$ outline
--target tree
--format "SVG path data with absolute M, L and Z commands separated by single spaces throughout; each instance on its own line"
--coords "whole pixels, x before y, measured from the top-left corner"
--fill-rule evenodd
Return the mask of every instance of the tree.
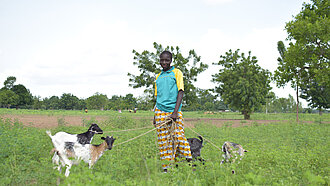
M 130 108 L 132 109 L 136 107 L 137 106 L 137 102 L 136 98 L 133 97 L 133 94 L 127 94 L 123 99 L 124 103 L 126 107 L 126 108 Z
M 88 98 L 87 98 L 86 102 L 88 110 L 89 109 L 96 109 L 103 110 L 108 103 L 108 97 L 105 95 L 101 94 L 97 92 L 98 93 L 96 93 L 92 96 Z
M 42 108 L 43 102 L 40 96 L 34 96 L 33 99 L 33 103 L 32 108 L 35 109 L 41 109 Z
M 271 88 L 269 84 L 270 84 L 270 72 L 261 68 L 257 63 L 257 60 L 255 56 L 251 56 L 251 51 L 246 58 L 244 53 L 239 54 L 239 49 L 234 52 L 230 49 L 225 56 L 221 55 L 219 63 L 214 63 L 214 65 L 220 65 L 225 68 L 219 70 L 219 73 L 212 75 L 212 82 L 217 83 L 215 88 L 215 92 L 219 94 L 226 104 L 230 107 L 240 111 L 244 114 L 244 119 L 249 119 L 252 112 L 260 108 L 265 101 L 266 96 Z
M 18 100 L 17 100 L 15 105 L 10 104 L 13 106 L 16 106 L 16 108 L 21 107 L 27 107 L 33 104 L 33 97 L 29 90 L 23 85 L 22 84 L 16 85 L 14 85 L 16 81 L 16 77 L 12 76 L 9 76 L 4 82 L 4 86 L 0 91 L 3 90 L 10 90 L 14 92 L 18 97 Z
M 144 51 L 141 53 L 136 52 L 138 51 L 133 50 L 134 60 L 133 64 L 137 66 L 140 72 L 139 76 L 128 72 L 129 80 L 129 86 L 134 88 L 138 88 L 145 87 L 144 92 L 151 97 L 154 95 L 154 85 L 156 76 L 161 70 L 159 62 L 159 54 L 165 50 L 171 51 L 173 56 L 172 65 L 174 66 L 182 71 L 184 76 L 185 95 L 183 100 L 183 104 L 191 105 L 195 103 L 197 98 L 196 93 L 197 88 L 192 83 L 197 81 L 197 75 L 204 71 L 208 68 L 208 65 L 201 62 L 201 57 L 197 55 L 194 50 L 190 50 L 187 57 L 183 57 L 180 50 L 178 46 L 174 48 L 173 46 L 161 47 L 163 46 L 154 42 L 154 46 L 155 52 Z
M 49 98 L 44 98 L 43 102 L 45 109 L 47 109 L 56 110 L 60 108 L 60 98 L 57 96 L 53 96 Z
M 23 107 L 21 106 L 25 107 L 29 105 L 32 105 L 33 101 L 33 97 L 29 90 L 27 89 L 26 88 L 24 85 L 20 84 L 18 85 L 14 85 L 11 90 L 16 94 L 18 95 L 18 100 L 17 107 Z
M 79 109 L 79 98 L 69 93 L 63 93 L 60 99 L 60 107 L 61 109 L 70 110 Z
M 19 100 L 19 96 L 12 91 L 10 90 L 1 90 L 0 93 L 0 106 L 4 106 L 5 107 L 10 108 L 10 106 L 14 105 L 18 105 L 17 104 Z
M 299 105 L 298 94 L 299 89 L 309 88 L 303 86 L 311 83 L 311 79 L 319 85 L 322 86 L 329 86 L 330 82 L 329 43 L 330 38 L 329 29 L 330 22 L 329 17 L 330 12 L 329 7 L 329 1 L 325 0 L 311 0 L 312 4 L 304 3 L 301 12 L 293 18 L 294 19 L 286 24 L 285 28 L 288 34 L 287 40 L 291 41 L 288 48 L 286 50 L 283 43 L 279 42 L 278 44 L 280 55 L 278 68 L 275 72 L 275 79 L 277 82 L 277 86 L 283 86 L 290 81 L 292 87 L 296 88 L 297 100 L 297 106 Z M 306 97 L 317 96 L 319 94 L 312 94 L 308 91 L 305 91 L 306 94 L 310 94 Z M 298 106 L 297 109 L 297 122 L 299 121 L 298 114 Z M 309 99 L 313 101 L 318 99 Z
M 155 103 L 154 103 L 153 99 L 149 96 L 145 94 L 141 95 L 143 96 L 138 97 L 136 101 L 137 103 L 137 108 L 140 110 L 149 110 L 153 109 Z
M 4 82 L 4 88 L 8 90 L 11 90 L 13 88 L 14 84 L 16 81 L 16 77 L 12 76 L 11 76 L 7 77 L 7 78 Z
M 330 93 L 329 95 L 330 89 L 330 85 L 322 85 L 319 83 L 314 79 L 310 79 L 308 84 L 306 84 L 303 86 L 302 87 L 301 95 L 300 97 L 307 100 L 309 102 L 308 105 L 313 108 L 318 108 L 320 116 L 321 114 L 322 116 L 322 108 L 330 108 Z

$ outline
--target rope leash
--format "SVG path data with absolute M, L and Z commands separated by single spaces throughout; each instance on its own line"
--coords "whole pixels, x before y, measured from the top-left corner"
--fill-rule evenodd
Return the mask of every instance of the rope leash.
M 218 150 L 222 151 L 222 148 L 220 148 L 209 140 L 195 131 L 191 128 L 192 127 L 187 126 L 191 131 L 200 136 L 207 141 L 212 145 L 218 149 Z
M 171 122 L 171 120 L 166 120 L 164 121 L 159 125 L 155 128 L 148 131 L 144 133 L 130 139 L 115 145 L 113 145 L 113 147 L 116 146 L 121 145 L 134 140 L 151 132 L 157 129 L 157 128 L 166 124 L 169 122 Z M 130 130 L 135 130 L 133 129 L 127 129 Z
M 172 118 L 168 117 L 164 120 L 166 121 L 167 120 L 172 125 L 166 125 L 166 128 L 168 132 L 169 130 L 169 134 L 166 141 L 166 145 L 167 147 L 171 147 L 172 146 L 173 156 L 173 158 L 174 160 L 176 153 L 179 142 L 178 144 L 178 138 L 176 134 L 175 136 L 175 132 L 178 128 L 177 124 Z M 172 141 L 172 145 L 171 144 Z
M 178 145 L 177 138 L 175 134 L 175 130 L 178 128 L 176 124 L 172 118 L 168 117 L 162 122 L 154 128 L 144 133 L 125 141 L 118 144 L 112 146 L 118 146 L 127 143 L 136 139 L 147 134 L 168 123 L 171 123 L 171 125 L 166 125 L 167 132 L 168 130 L 170 134 L 168 136 L 166 142 L 166 146 L 171 146 L 170 139 L 173 143 L 172 146 L 173 152 L 173 156 L 174 158 L 176 154 L 176 150 Z M 222 151 L 222 148 L 221 148 L 216 145 L 211 141 L 195 131 L 191 128 L 192 127 L 187 126 L 191 131 L 200 136 L 207 141 L 216 148 L 221 151 Z M 149 126 L 145 127 L 134 129 L 119 130 L 113 131 L 104 131 L 107 132 L 119 132 L 134 131 L 149 128 L 153 127 L 152 126 Z
M 104 131 L 104 133 L 119 132 L 134 131 L 148 128 L 151 128 L 153 126 L 146 126 L 148 127 L 144 127 L 133 129 L 120 130 L 110 131 Z

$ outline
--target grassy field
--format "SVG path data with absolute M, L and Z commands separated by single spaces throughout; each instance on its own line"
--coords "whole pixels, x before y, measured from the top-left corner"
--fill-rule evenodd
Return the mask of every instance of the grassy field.
M 177 168 L 173 168 L 166 174 L 162 174 L 156 141 L 156 132 L 154 131 L 131 142 L 116 146 L 110 151 L 105 152 L 93 169 L 88 169 L 88 165 L 83 162 L 72 167 L 70 176 L 66 178 L 53 169 L 49 152 L 52 148 L 51 140 L 45 133 L 46 129 L 41 129 L 30 127 L 25 127 L 17 121 L 10 121 L 1 116 L 5 114 L 21 114 L 78 115 L 84 113 L 80 111 L 44 111 L 12 110 L 0 109 L 0 176 L 0 185 L 56 185 L 58 178 L 61 184 L 66 185 L 179 185 L 329 185 L 329 154 L 330 150 L 329 143 L 329 123 L 320 123 L 320 121 L 329 121 L 329 115 L 300 115 L 305 121 L 314 121 L 310 123 L 298 124 L 294 122 L 295 114 L 253 114 L 252 119 L 259 119 L 284 120 L 275 124 L 245 126 L 236 128 L 228 127 L 216 127 L 210 124 L 204 123 L 197 124 L 193 129 L 220 147 L 224 141 L 232 141 L 240 144 L 249 151 L 240 164 L 227 164 L 220 167 L 221 152 L 206 141 L 202 150 L 202 156 L 206 161 L 205 165 L 198 165 L 196 171 L 192 171 L 192 168 L 182 161 Z M 145 119 L 133 119 L 132 114 L 124 111 L 120 116 L 117 112 L 103 111 L 90 111 L 88 114 L 109 116 L 108 120 L 99 123 L 100 127 L 106 132 L 102 135 L 96 135 L 92 143 L 97 144 L 101 143 L 100 136 L 112 135 L 117 139 L 115 143 L 119 143 L 136 136 L 151 129 L 126 132 L 109 132 L 112 131 L 147 126 Z M 184 115 L 191 118 L 210 117 L 230 119 L 236 119 L 241 115 L 233 113 L 205 115 L 201 112 L 189 112 Z M 86 127 L 60 126 L 51 130 L 53 134 L 59 131 L 64 131 L 72 133 L 86 132 Z M 152 112 L 140 112 L 133 116 L 144 117 L 152 117 Z M 186 127 L 186 137 L 192 137 L 197 136 Z M 236 174 L 230 174 L 234 168 Z
M 0 108 L 0 116 L 4 114 L 13 114 L 18 115 L 23 114 L 36 115 L 59 116 L 86 116 L 85 112 L 81 110 L 36 110 L 18 109 L 20 110 L 12 109 L 8 109 Z M 184 117 L 189 118 L 207 118 L 230 119 L 244 119 L 243 115 L 237 112 L 212 112 L 215 114 L 206 114 L 202 111 L 195 111 L 193 112 L 184 112 Z M 125 110 L 121 113 L 119 113 L 116 111 L 108 110 L 110 111 L 90 110 L 88 112 L 88 116 L 107 116 L 111 117 L 115 116 L 138 117 L 149 117 L 147 118 L 153 117 L 153 111 L 142 111 L 138 110 L 138 112 L 133 114 Z M 296 113 L 267 113 L 269 114 L 261 113 L 253 113 L 251 116 L 251 120 L 279 120 L 292 121 L 296 121 Z M 330 122 L 330 114 L 326 114 L 320 115 L 315 113 L 313 114 L 303 113 L 299 113 L 299 117 L 301 121 L 327 122 Z

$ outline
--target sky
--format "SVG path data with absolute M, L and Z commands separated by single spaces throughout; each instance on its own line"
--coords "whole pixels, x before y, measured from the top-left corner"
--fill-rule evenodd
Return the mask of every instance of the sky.
M 16 84 L 23 84 L 35 96 L 45 97 L 60 96 L 64 93 L 70 93 L 82 99 L 88 98 L 97 92 L 106 95 L 110 98 L 114 95 L 125 95 L 131 93 L 136 97 L 143 95 L 143 88 L 137 89 L 129 88 L 128 72 L 138 75 L 138 67 L 133 65 L 134 59 L 133 50 L 140 52 L 145 50 L 154 51 L 153 42 L 167 46 L 179 46 L 183 55 L 188 57 L 188 51 L 194 49 L 204 63 L 209 64 L 209 68 L 198 76 L 198 80 L 195 85 L 202 89 L 214 88 L 215 84 L 211 82 L 212 74 L 218 73 L 219 67 L 211 64 L 219 61 L 220 55 L 224 55 L 230 49 L 247 53 L 251 50 L 251 55 L 256 56 L 261 67 L 274 73 L 278 65 L 277 60 L 279 56 L 277 49 L 277 42 L 287 38 L 285 24 L 301 11 L 303 0 L 169 0 L 165 1 L 149 0 L 55 0 L 0 0 L 0 81 L 2 85 L 9 75 L 17 78 Z M 295 92 L 289 85 L 283 88 L 278 88 L 272 83 L 273 90 L 277 97 L 286 97 L 290 94 L 295 97 Z M 308 105 L 303 101 L 303 106 Z

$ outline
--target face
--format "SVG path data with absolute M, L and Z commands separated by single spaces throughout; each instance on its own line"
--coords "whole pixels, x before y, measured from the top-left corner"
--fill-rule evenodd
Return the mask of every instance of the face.
M 104 139 L 106 142 L 108 146 L 108 150 L 111 150 L 113 146 L 113 144 L 115 140 L 112 135 L 110 138 L 108 135 L 105 139 L 104 137 Z
M 160 58 L 160 64 L 163 69 L 163 71 L 166 71 L 170 69 L 172 60 L 170 55 L 165 53 L 161 55 Z
M 98 134 L 103 134 L 103 130 L 100 128 L 99 127 L 97 124 L 92 124 L 90 128 L 90 130 Z

